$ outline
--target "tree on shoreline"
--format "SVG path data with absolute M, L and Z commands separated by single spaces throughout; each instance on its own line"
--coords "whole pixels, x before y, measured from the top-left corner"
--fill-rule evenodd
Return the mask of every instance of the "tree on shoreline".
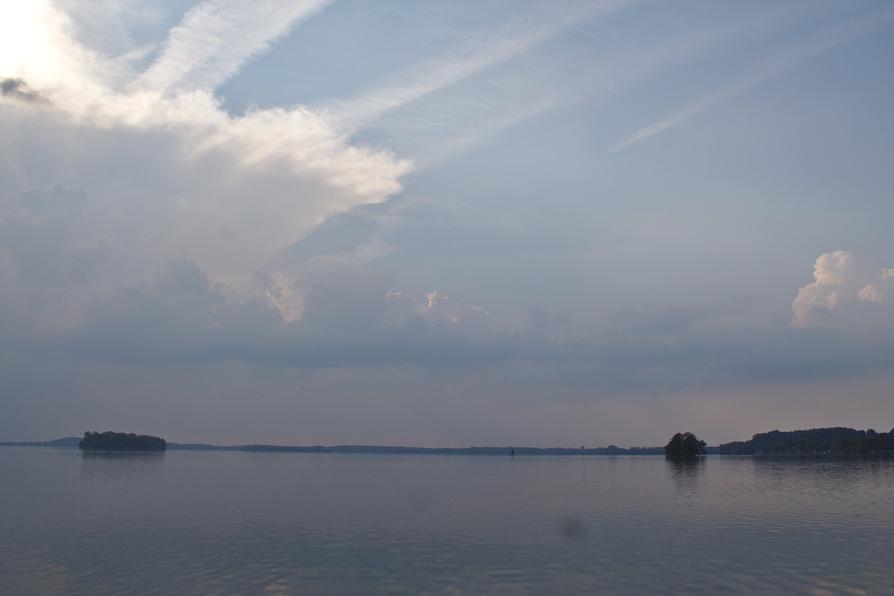
M 706 443 L 698 439 L 693 433 L 687 432 L 683 433 L 676 433 L 664 448 L 666 457 L 679 458 L 693 458 L 706 454 Z

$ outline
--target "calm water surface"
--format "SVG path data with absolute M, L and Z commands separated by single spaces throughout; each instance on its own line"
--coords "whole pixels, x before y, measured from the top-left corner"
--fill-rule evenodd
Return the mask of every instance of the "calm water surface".
M 170 451 L 162 455 L 91 455 L 68 449 L 0 448 L 0 592 L 5 594 L 118 593 L 175 594 L 230 593 L 278 594 L 461 593 L 562 594 L 582 593 L 753 594 L 894 594 L 894 462 L 887 460 L 760 460 L 712 457 L 697 464 L 675 464 L 658 457 L 515 457 L 401 456 Z

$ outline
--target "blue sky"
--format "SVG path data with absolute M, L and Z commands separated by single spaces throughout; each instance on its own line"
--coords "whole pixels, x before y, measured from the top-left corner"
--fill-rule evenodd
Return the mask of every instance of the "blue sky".
M 894 421 L 894 85 L 894 11 L 888 2 L 365 2 L 353 0 L 152 2 L 62 1 L 0 3 L 0 402 L 0 438 L 45 438 L 108 427 L 158 433 L 175 440 L 420 444 L 658 444 L 675 431 L 691 430 L 716 443 L 770 429 L 842 424 L 887 429 Z

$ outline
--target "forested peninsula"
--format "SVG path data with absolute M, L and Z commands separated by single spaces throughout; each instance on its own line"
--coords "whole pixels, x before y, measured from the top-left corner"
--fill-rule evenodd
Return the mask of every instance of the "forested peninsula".
M 886 433 L 879 433 L 872 429 L 860 430 L 844 427 L 833 427 L 791 431 L 774 430 L 769 432 L 756 434 L 750 440 L 726 443 L 719 446 L 719 454 L 724 455 L 791 456 L 816 455 L 857 455 L 894 454 L 894 429 Z

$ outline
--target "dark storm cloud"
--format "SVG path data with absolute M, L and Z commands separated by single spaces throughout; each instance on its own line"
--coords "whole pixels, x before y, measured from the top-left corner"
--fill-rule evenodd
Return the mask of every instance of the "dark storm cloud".
M 49 103 L 48 99 L 32 89 L 28 85 L 23 79 L 17 78 L 4 78 L 0 80 L 0 96 L 29 103 Z

